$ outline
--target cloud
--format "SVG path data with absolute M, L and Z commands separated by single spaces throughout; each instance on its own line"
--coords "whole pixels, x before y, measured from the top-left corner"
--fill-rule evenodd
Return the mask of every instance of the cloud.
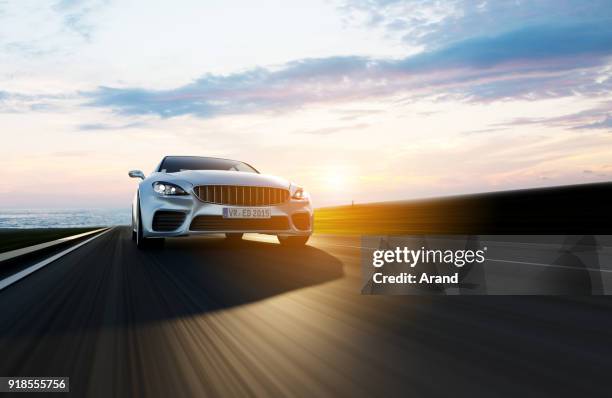
M 107 4 L 108 0 L 60 0 L 52 8 L 62 17 L 64 26 L 67 30 L 75 32 L 83 38 L 89 41 L 94 30 L 94 25 L 89 21 L 89 17 L 101 8 Z
M 359 56 L 341 56 L 298 60 L 272 68 L 261 67 L 226 75 L 207 74 L 192 83 L 169 90 L 149 90 L 145 88 L 101 87 L 94 91 L 82 93 L 90 106 L 106 107 L 125 115 L 156 115 L 165 118 L 188 114 L 204 118 L 225 114 L 249 113 L 292 109 L 315 103 L 351 101 L 383 96 L 402 95 L 414 98 L 433 96 L 443 99 L 452 98 L 477 102 L 513 98 L 535 99 L 581 94 L 592 95 L 608 94 L 612 88 L 612 79 L 595 80 L 597 68 L 605 67 L 612 54 L 612 24 L 586 24 L 571 25 L 559 24 L 524 28 L 491 37 L 472 38 L 441 48 L 400 59 L 377 59 Z
M 493 133 L 497 133 L 506 130 L 506 128 L 498 128 L 494 127 L 492 128 L 479 129 L 473 130 L 463 131 L 461 134 L 466 136 Z
M 433 68 L 441 63 L 446 67 L 460 67 L 489 68 L 507 62 L 518 62 L 534 60 L 553 60 L 557 58 L 576 57 L 582 55 L 609 55 L 612 49 L 612 28 L 607 24 L 580 24 L 578 25 L 544 25 L 533 27 L 527 27 L 492 37 L 482 37 L 467 39 L 444 48 L 405 59 L 400 65 L 418 69 Z M 572 61 L 571 68 L 579 66 L 589 66 L 592 61 L 591 57 L 584 59 L 576 59 Z M 563 63 L 558 63 L 555 68 L 562 69 L 566 67 Z
M 609 178 L 608 174 L 596 172 L 592 170 L 586 169 L 588 170 L 583 170 L 583 174 L 584 174 L 591 177 L 605 178 Z
M 28 57 L 39 57 L 57 53 L 64 54 L 74 50 L 74 45 L 89 41 L 95 29 L 94 21 L 102 7 L 106 6 L 108 0 L 63 0 L 46 4 L 35 0 L 22 0 L 11 2 L 0 2 L 0 50 L 9 55 L 15 55 Z
M 318 135 L 329 135 L 345 131 L 350 131 L 359 130 L 370 126 L 370 124 L 364 123 L 360 123 L 347 126 L 332 127 L 313 130 L 305 130 L 299 131 L 297 132 L 303 134 Z
M 603 120 L 596 122 L 575 126 L 572 128 L 577 129 L 598 129 L 607 130 L 612 133 L 612 115 L 607 115 Z
M 516 118 L 506 122 L 493 125 L 493 128 L 509 128 L 514 126 L 535 125 L 543 125 L 559 127 L 572 130 L 607 130 L 612 132 L 612 101 L 604 101 L 599 105 L 587 110 L 554 117 L 542 118 Z
M 142 127 L 147 124 L 143 122 L 134 122 L 120 125 L 116 125 L 104 123 L 96 123 L 80 124 L 78 127 L 79 130 L 84 131 L 108 130 L 116 130 L 134 128 Z
M 74 95 L 60 94 L 55 93 L 35 94 L 28 93 L 28 94 L 17 92 L 0 91 L 0 113 L 20 113 L 34 111 L 48 111 L 56 109 L 59 102 L 74 97 Z
M 488 35 L 495 35 L 529 26 L 545 25 L 553 21 L 560 23 L 569 23 L 580 21 L 587 23 L 597 22 L 604 23 L 612 17 L 612 9 L 608 0 L 576 1 L 541 0 L 535 1 L 494 1 L 454 0 L 435 2 L 420 0 L 346 0 L 341 2 L 339 8 L 349 24 L 365 25 L 374 29 L 380 29 L 389 36 L 411 44 L 423 45 L 429 48 L 438 48 L 460 40 Z

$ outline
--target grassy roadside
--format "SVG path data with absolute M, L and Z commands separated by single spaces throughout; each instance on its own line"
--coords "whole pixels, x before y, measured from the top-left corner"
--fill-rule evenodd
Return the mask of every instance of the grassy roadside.
M 97 229 L 100 227 L 92 227 L 90 228 L 51 228 L 29 229 L 0 229 L 0 253 L 9 251 L 66 237 Z

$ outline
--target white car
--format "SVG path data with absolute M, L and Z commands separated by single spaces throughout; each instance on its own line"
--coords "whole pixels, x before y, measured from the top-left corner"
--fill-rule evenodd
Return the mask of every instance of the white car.
M 303 188 L 282 178 L 261 174 L 249 164 L 240 161 L 208 157 L 186 156 L 166 156 L 155 170 L 146 179 L 142 171 L 133 170 L 128 173 L 131 178 L 142 178 L 132 204 L 132 237 L 140 249 L 152 242 L 163 242 L 163 238 L 201 234 L 222 233 L 230 240 L 241 240 L 243 233 L 259 233 L 276 235 L 282 245 L 305 245 L 312 232 L 313 210 L 309 196 Z

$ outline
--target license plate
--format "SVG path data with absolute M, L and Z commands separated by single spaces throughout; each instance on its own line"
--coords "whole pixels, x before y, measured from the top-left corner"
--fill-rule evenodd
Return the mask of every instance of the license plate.
M 269 207 L 231 207 L 229 208 L 223 208 L 223 217 L 226 218 L 251 219 L 267 219 L 271 217 L 271 211 Z

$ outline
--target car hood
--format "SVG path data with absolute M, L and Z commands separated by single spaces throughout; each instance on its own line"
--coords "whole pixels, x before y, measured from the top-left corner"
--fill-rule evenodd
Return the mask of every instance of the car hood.
M 282 178 L 269 175 L 235 171 L 205 170 L 187 170 L 174 173 L 154 173 L 151 177 L 155 179 L 163 180 L 169 182 L 185 182 L 194 186 L 199 185 L 225 185 L 256 186 L 289 189 L 290 182 Z

